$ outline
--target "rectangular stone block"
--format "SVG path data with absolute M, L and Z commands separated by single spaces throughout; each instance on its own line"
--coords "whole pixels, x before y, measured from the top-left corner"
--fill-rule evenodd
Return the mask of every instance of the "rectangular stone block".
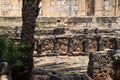
M 8 5 L 8 9 L 11 10 L 12 9 L 11 5 Z
M 12 10 L 9 12 L 9 16 L 18 16 L 18 10 Z
M 19 0 L 10 0 L 11 4 L 17 4 L 18 6 L 19 1 L 18 3 Z
M 17 4 L 13 4 L 15 5 L 12 5 L 12 9 L 17 10 L 19 9 L 19 6 Z
M 4 11 L 7 11 L 8 9 L 8 5 L 1 5 L 1 9 Z

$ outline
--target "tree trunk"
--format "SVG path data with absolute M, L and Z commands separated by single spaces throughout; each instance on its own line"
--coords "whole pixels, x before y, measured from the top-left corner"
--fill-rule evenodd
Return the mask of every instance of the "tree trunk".
M 27 46 L 23 48 L 22 47 L 21 52 L 25 54 L 24 55 L 23 60 L 25 64 L 23 69 L 19 72 L 22 74 L 18 77 L 23 78 L 19 80 L 23 80 L 32 80 L 31 77 L 32 77 L 32 73 L 30 72 L 32 72 L 33 64 L 33 58 L 34 42 L 34 35 L 35 29 L 36 19 L 39 13 L 40 7 L 39 9 L 39 4 L 41 0 L 23 0 L 22 16 L 22 20 L 23 22 L 22 26 L 21 39 L 21 44 L 25 45 Z M 18 80 L 20 79 L 16 79 Z

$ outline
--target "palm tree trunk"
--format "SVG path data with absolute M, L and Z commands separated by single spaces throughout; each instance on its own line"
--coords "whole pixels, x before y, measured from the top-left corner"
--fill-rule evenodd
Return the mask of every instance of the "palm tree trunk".
M 39 4 L 41 0 L 23 0 L 22 16 L 22 20 L 23 22 L 22 26 L 21 39 L 21 43 L 27 44 L 27 47 L 25 47 L 22 49 L 21 50 L 22 54 L 23 52 L 24 54 L 23 60 L 25 64 L 24 68 L 21 73 L 23 74 L 21 74 L 21 78 L 24 78 L 20 80 L 31 80 L 30 77 L 31 79 L 31 74 L 33 66 L 33 58 L 34 42 L 34 35 L 35 29 L 36 19 L 39 13 L 40 7 L 39 9 Z

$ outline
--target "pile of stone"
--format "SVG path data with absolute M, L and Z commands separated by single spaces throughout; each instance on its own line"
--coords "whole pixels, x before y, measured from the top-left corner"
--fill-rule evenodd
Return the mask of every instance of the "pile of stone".
M 94 80 L 119 80 L 120 78 L 119 74 L 120 75 L 119 70 L 120 72 L 120 69 L 118 68 L 120 65 L 119 66 L 120 62 L 120 50 L 111 50 L 107 52 L 94 52 L 90 54 L 89 58 L 88 71 L 88 75 Z

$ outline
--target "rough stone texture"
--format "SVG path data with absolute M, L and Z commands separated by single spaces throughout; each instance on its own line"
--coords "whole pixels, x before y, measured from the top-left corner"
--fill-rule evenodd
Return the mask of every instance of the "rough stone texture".
M 115 23 L 117 21 L 117 17 L 97 17 L 96 20 L 98 23 L 111 23 L 111 22 Z
M 64 35 L 50 35 L 49 37 L 47 36 L 42 36 L 34 39 L 38 40 L 36 41 L 38 42 L 37 45 L 38 46 L 37 49 L 41 48 L 40 51 L 41 51 L 40 53 L 44 52 L 51 53 L 55 52 L 56 53 L 62 53 L 67 54 L 67 51 L 69 54 L 69 52 L 71 53 L 78 52 L 78 54 L 82 52 L 88 52 L 86 53 L 97 51 L 102 51 L 108 49 L 113 49 L 117 48 L 115 49 L 119 48 L 119 38 L 115 38 L 115 35 L 108 37 L 108 35 L 104 34 L 90 34 L 92 35 L 88 34 L 72 34 L 68 35 L 62 34 Z M 39 45 L 41 46 L 43 47 L 39 47 Z
M 98 1 L 95 1 L 91 0 L 93 1 L 81 0 L 74 0 L 70 1 L 66 0 L 61 1 L 57 0 L 59 1 L 53 0 L 43 0 L 45 1 L 41 1 L 40 5 L 38 6 L 42 8 L 41 9 L 39 13 L 39 17 L 45 17 L 43 16 L 52 17 L 61 17 L 61 16 L 65 17 L 78 16 L 76 17 L 81 16 L 89 16 L 93 15 L 98 16 L 118 16 L 118 0 L 117 1 L 113 0 L 108 1 L 110 0 L 102 1 L 104 0 L 99 1 L 99 4 Z M 20 0 L 1 0 L 0 3 L 0 16 L 9 17 L 21 17 L 22 12 L 21 11 L 22 5 L 22 1 Z M 54 21 L 53 18 L 52 21 Z M 96 7 L 93 7 L 94 6 Z M 112 7 L 113 6 L 115 7 Z M 94 13 L 96 14 L 93 14 Z
M 68 27 L 71 26 L 73 27 L 78 26 L 80 27 L 81 25 L 82 27 L 87 26 L 82 23 L 90 23 L 90 26 L 94 25 L 95 26 L 99 27 L 103 25 L 101 24 L 97 24 L 102 22 L 107 23 L 111 22 L 115 23 L 116 21 L 116 17 L 120 16 L 119 15 L 118 4 L 118 0 L 108 0 L 104 1 L 104 0 L 97 1 L 91 0 L 92 1 L 84 0 L 64 0 L 60 1 L 52 0 L 43 0 L 42 2 L 41 0 L 39 7 L 41 8 L 39 12 L 39 17 L 37 21 L 39 24 L 40 22 L 39 26 L 44 28 L 45 27 L 49 28 L 50 27 L 56 27 L 56 24 L 57 20 L 60 20 L 63 25 Z M 0 26 L 12 26 L 10 27 L 16 26 L 20 26 L 22 25 L 22 21 L 19 21 L 22 15 L 21 8 L 22 10 L 22 0 L 1 0 L 0 3 Z M 11 20 L 8 20 L 9 19 Z
M 10 17 L 16 17 L 14 16 L 18 17 L 22 16 L 21 15 L 22 1 L 20 0 L 1 0 L 0 3 L 0 16 L 4 17 L 8 16 L 7 17 L 9 16 Z
M 20 37 L 21 31 L 21 27 L 16 27 L 18 26 L 14 27 L 6 26 L 7 27 L 3 26 L 0 26 L 0 34 L 8 34 L 13 37 Z
M 110 68 L 109 63 L 111 65 L 109 60 L 112 60 L 107 57 L 109 56 L 105 54 L 107 53 L 100 53 L 102 54 L 98 53 L 93 53 L 95 54 L 91 53 L 89 57 L 89 61 L 88 72 L 89 76 L 90 76 L 95 80 L 106 80 L 107 78 L 108 75 L 109 77 L 110 71 L 108 71 L 109 66 Z
M 88 75 L 94 80 L 110 80 L 108 79 L 113 80 L 119 80 L 120 78 L 118 75 L 120 75 L 119 71 L 120 71 L 119 67 L 118 69 L 119 64 L 120 56 L 119 58 L 120 55 L 119 54 L 120 50 L 119 49 L 117 50 L 111 50 L 107 52 L 100 52 L 96 53 L 94 52 L 90 54 L 89 58 Z
M 61 34 L 65 34 L 65 29 L 63 28 L 55 28 L 53 31 L 54 34 L 56 35 Z
M 0 62 L 0 80 L 12 80 L 10 71 L 10 67 L 9 67 L 8 63 L 4 62 Z

